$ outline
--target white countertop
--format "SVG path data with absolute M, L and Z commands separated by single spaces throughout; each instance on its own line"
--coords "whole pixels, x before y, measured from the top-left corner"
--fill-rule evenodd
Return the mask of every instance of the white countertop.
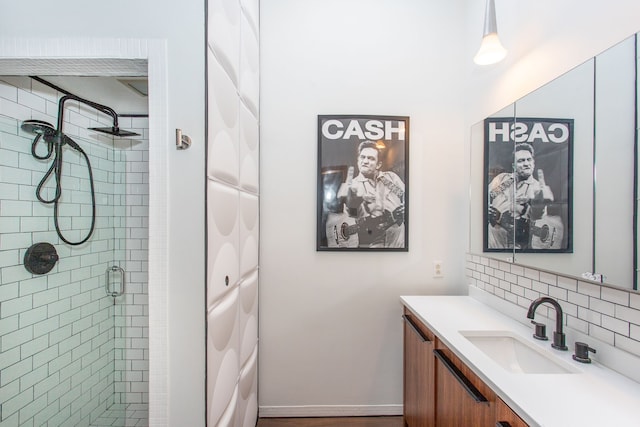
M 516 412 L 532 426 L 549 427 L 569 427 L 640 426 L 640 384 L 596 362 L 589 364 L 578 363 L 572 359 L 573 343 L 568 343 L 569 351 L 560 351 L 552 349 L 549 341 L 539 341 L 532 338 L 533 326 L 528 327 L 506 316 L 471 297 L 463 296 L 401 296 L 401 302 L 424 323 Z M 576 368 L 580 372 L 565 374 L 534 374 L 510 373 L 497 364 L 463 336 L 458 331 L 510 331 L 532 344 L 542 348 L 554 357 L 562 359 Z M 547 325 L 547 335 L 551 337 L 556 323 Z

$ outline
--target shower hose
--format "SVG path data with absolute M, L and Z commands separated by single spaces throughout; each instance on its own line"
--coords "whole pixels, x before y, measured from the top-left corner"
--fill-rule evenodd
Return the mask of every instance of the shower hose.
M 43 156 L 36 154 L 36 146 L 43 135 L 37 134 L 32 143 L 31 152 L 34 158 L 41 160 L 47 160 L 53 156 L 53 162 L 48 170 L 37 186 L 36 196 L 42 203 L 54 205 L 54 222 L 56 231 L 60 239 L 67 244 L 76 246 L 84 243 L 89 239 L 93 232 L 95 225 L 96 210 L 94 186 L 92 170 L 89 158 L 83 149 L 73 140 L 59 131 L 52 134 L 45 134 L 44 140 L 47 144 L 47 154 Z M 90 229 L 87 235 L 79 241 L 73 242 L 64 237 L 60 229 L 58 218 L 59 204 L 62 193 L 61 178 L 62 178 L 63 148 L 63 144 L 67 144 L 77 151 L 84 157 L 88 170 L 91 194 L 92 208 L 92 217 Z M 53 174 L 55 182 L 55 192 L 53 198 L 48 200 L 41 196 L 42 190 L 45 184 Z

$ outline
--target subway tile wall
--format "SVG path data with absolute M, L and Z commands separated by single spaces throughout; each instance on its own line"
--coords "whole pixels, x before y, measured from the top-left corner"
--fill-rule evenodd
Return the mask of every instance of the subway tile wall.
M 634 355 L 640 356 L 640 293 L 606 287 L 573 278 L 521 266 L 477 255 L 468 254 L 466 264 L 467 277 L 470 285 L 475 286 L 503 299 L 527 309 L 532 301 L 541 296 L 549 296 L 558 300 L 562 306 L 565 317 L 564 321 L 567 326 Z M 546 313 L 547 317 L 553 318 L 553 313 Z M 538 310 L 550 309 L 542 305 Z
M 19 129 L 23 119 L 37 119 L 56 124 L 58 92 L 27 77 L 0 77 L 0 394 L 0 426 L 57 425 L 87 425 L 116 401 L 146 402 L 148 348 L 146 341 L 148 334 L 146 292 L 146 183 L 146 120 L 120 124 L 142 130 L 143 138 L 127 147 L 115 147 L 108 136 L 97 136 L 86 127 L 110 125 L 108 117 L 72 102 L 66 103 L 64 131 L 87 151 L 93 170 L 97 209 L 95 232 L 89 242 L 79 246 L 69 246 L 58 240 L 53 221 L 53 207 L 36 200 L 36 188 L 52 161 L 36 160 L 31 154 L 31 143 L 35 136 Z M 63 202 L 60 206 L 59 224 L 64 236 L 71 241 L 81 240 L 89 229 L 91 209 L 88 179 L 84 158 L 67 146 L 64 150 L 63 179 Z M 22 261 L 26 250 L 32 243 L 50 241 L 56 248 L 60 259 L 52 271 L 43 275 L 34 275 L 25 270 Z M 130 293 L 114 306 L 114 299 L 105 295 L 104 280 L 106 268 L 115 264 L 127 269 L 128 289 Z M 41 194 L 49 200 L 53 194 L 52 180 L 48 180 Z M 39 155 L 46 153 L 46 144 L 38 144 Z M 135 370 L 135 374 L 122 373 L 125 368 Z
M 115 313 L 115 403 L 128 404 L 137 404 L 148 405 L 149 352 L 148 269 L 148 223 L 149 213 L 148 132 L 148 118 L 119 118 L 119 124 L 122 128 L 141 134 L 133 139 L 121 139 L 116 141 L 116 149 L 121 161 L 116 165 L 123 172 L 118 175 L 124 188 L 119 205 L 121 209 L 120 215 L 115 215 L 121 222 L 120 229 L 123 233 L 118 241 L 124 262 L 126 285 L 126 293 L 121 297 L 116 298 Z

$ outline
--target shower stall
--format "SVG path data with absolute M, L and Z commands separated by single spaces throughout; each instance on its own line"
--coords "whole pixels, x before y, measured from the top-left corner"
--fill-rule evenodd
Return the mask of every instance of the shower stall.
M 41 79 L 24 76 L 0 76 L 0 425 L 94 426 L 101 425 L 147 426 L 149 361 L 148 330 L 148 119 L 143 115 L 121 116 L 108 106 L 74 94 Z

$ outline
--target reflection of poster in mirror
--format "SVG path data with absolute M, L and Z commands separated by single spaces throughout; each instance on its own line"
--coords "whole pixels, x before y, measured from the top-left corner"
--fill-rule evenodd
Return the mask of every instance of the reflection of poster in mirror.
M 352 251 L 408 251 L 408 172 L 409 117 L 391 116 L 344 115 L 319 115 L 318 120 L 318 161 L 317 250 Z
M 484 196 L 484 252 L 509 252 L 514 249 L 518 252 L 572 252 L 572 173 L 573 119 L 529 118 L 487 118 L 485 122 L 484 137 L 485 143 Z

